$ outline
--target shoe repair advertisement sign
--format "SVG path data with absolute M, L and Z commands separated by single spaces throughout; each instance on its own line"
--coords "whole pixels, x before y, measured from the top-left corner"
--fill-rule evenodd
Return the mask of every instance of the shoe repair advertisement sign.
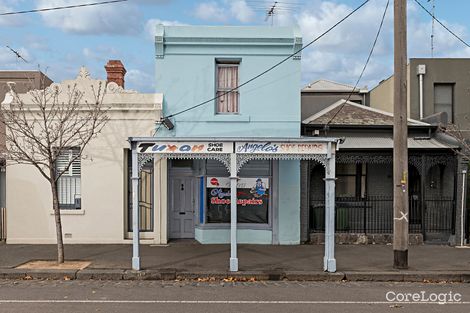
M 237 217 L 238 223 L 259 223 L 268 224 L 269 189 L 269 177 L 258 177 L 256 178 L 240 178 L 237 183 Z M 230 183 L 230 179 L 226 177 L 207 177 L 206 187 L 207 195 L 207 223 L 230 223 L 230 206 L 231 202 Z

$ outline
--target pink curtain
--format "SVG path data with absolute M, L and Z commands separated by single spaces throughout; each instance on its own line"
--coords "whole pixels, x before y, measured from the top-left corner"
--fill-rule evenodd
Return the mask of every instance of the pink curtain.
M 217 113 L 239 113 L 238 95 L 238 91 L 234 91 L 229 93 L 222 96 L 221 95 L 230 90 L 234 88 L 238 85 L 238 66 L 219 66 L 217 72 L 218 82 L 217 95 L 220 96 L 217 101 Z

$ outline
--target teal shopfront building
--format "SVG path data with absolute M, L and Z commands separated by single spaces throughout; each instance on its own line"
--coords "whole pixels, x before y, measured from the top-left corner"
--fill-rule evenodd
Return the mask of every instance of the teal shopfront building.
M 198 144 L 191 146 L 199 138 L 214 138 L 213 146 L 203 156 L 170 158 L 167 162 L 167 239 L 192 238 L 204 244 L 229 243 L 231 234 L 230 215 L 230 167 L 219 159 L 209 156 L 228 148 L 219 145 L 225 142 L 245 141 L 247 145 L 239 149 L 271 149 L 269 138 L 300 138 L 300 89 L 301 85 L 300 54 L 291 55 L 302 47 L 302 39 L 297 29 L 286 27 L 236 27 L 168 26 L 158 25 L 155 39 L 156 63 L 156 91 L 164 93 L 163 114 L 171 124 L 157 125 L 155 138 L 167 143 L 173 141 L 180 143 L 173 148 L 166 146 L 159 149 L 195 149 L 193 155 L 197 154 Z M 298 158 L 279 159 L 266 157 L 247 159 L 239 169 L 237 183 L 237 243 L 264 244 L 300 244 L 300 162 Z M 288 57 L 287 60 L 272 70 L 236 90 L 232 90 Z M 263 148 L 258 141 L 250 142 L 250 138 L 263 138 Z

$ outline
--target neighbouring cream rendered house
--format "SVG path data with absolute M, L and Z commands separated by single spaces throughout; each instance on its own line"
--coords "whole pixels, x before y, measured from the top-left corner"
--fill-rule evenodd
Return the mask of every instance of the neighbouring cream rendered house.
M 128 150 L 129 146 L 127 139 L 131 136 L 152 136 L 155 129 L 155 122 L 161 118 L 162 94 L 144 94 L 123 88 L 125 69 L 120 61 L 110 61 L 106 66 L 108 81 L 92 79 L 86 69 L 82 68 L 77 78 L 51 85 L 51 88 L 59 88 L 64 94 L 68 86 L 76 85 L 84 94 L 83 100 L 94 101 L 92 85 L 96 91 L 100 83 L 107 88 L 103 106 L 109 107 L 108 122 L 100 134 L 85 148 L 82 158 L 65 179 L 59 192 L 59 198 L 64 208 L 61 212 L 64 238 L 65 243 L 130 243 L 131 230 L 128 225 L 133 225 L 128 219 L 131 206 L 129 200 Z M 55 243 L 55 228 L 50 187 L 48 183 L 33 166 L 8 164 L 6 173 L 7 243 L 14 244 L 26 243 L 31 244 L 35 243 L 50 244 Z M 141 213 L 147 220 L 141 220 L 142 228 L 146 231 L 142 233 L 142 243 L 160 243 L 162 239 L 159 233 L 166 233 L 166 213 L 163 213 L 159 204 L 153 202 L 151 189 L 154 189 L 156 195 L 161 193 L 155 188 L 161 188 L 162 184 L 157 181 L 162 177 L 166 179 L 166 165 L 162 169 L 158 160 L 142 172 L 139 208 L 149 214 Z M 32 101 L 28 94 L 18 94 L 25 104 Z M 8 104 L 13 99 L 11 92 L 6 95 L 3 105 Z M 161 170 L 165 175 L 160 175 Z

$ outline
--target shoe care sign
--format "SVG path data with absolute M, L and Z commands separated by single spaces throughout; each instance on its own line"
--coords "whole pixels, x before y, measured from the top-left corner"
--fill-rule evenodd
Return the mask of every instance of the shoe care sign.
M 238 223 L 268 223 L 269 187 L 269 177 L 258 177 L 256 178 L 240 178 L 237 183 L 237 201 Z M 217 223 L 226 223 L 230 222 L 230 179 L 227 177 L 207 177 L 206 185 L 207 209 L 207 214 L 208 222 Z
M 139 153 L 176 154 L 201 153 L 207 154 L 218 153 L 233 153 L 233 142 L 222 142 L 214 141 L 212 142 L 173 142 L 151 143 L 140 143 L 138 147 L 138 151 Z
M 139 144 L 138 149 L 138 153 L 174 154 L 205 153 L 203 154 L 222 153 L 253 154 L 327 154 L 327 146 L 325 143 L 305 142 L 271 142 L 267 141 L 253 142 L 225 142 L 221 141 L 181 142 L 175 142 L 167 141 L 169 142 L 148 143 L 144 142 Z

